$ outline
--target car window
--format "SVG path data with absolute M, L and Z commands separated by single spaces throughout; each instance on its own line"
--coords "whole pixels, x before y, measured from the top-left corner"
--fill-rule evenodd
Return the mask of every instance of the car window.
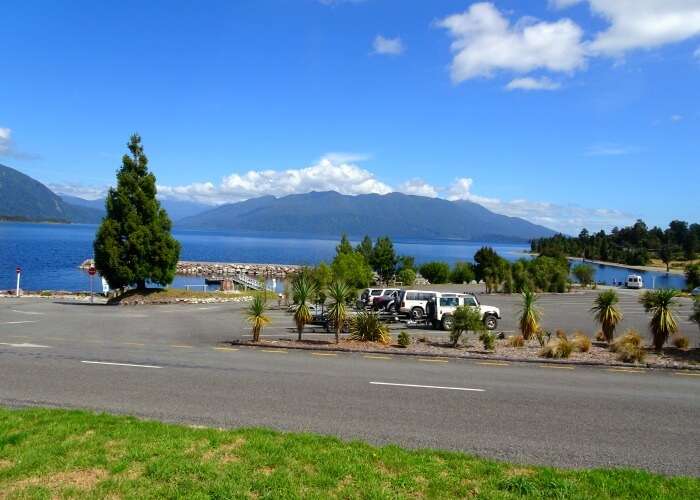
M 464 302 L 465 305 L 468 306 L 472 307 L 476 307 L 477 305 L 476 299 L 472 297 L 465 297 Z
M 406 295 L 406 300 L 420 300 L 417 293 L 413 292 L 408 292 Z
M 382 291 L 380 290 L 373 290 L 371 293 L 372 296 L 377 296 L 381 295 Z
M 444 298 L 440 298 L 440 305 L 446 307 L 456 307 L 458 304 L 458 298 L 456 297 L 442 297 Z
M 395 291 L 393 290 L 385 290 L 383 294 L 384 295 L 390 295 Z

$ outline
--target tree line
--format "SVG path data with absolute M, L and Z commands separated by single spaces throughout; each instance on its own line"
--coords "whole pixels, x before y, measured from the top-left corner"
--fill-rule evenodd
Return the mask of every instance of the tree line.
M 576 238 L 559 234 L 552 237 L 533 240 L 531 244 L 532 251 L 541 255 L 574 257 L 633 265 L 646 265 L 654 258 L 660 259 L 669 268 L 671 260 L 693 261 L 700 251 L 700 224 L 676 220 L 672 221 L 665 230 L 657 226 L 650 229 L 642 220 L 638 220 L 631 226 L 621 228 L 615 227 L 609 234 L 602 230 L 592 234 L 584 228 Z

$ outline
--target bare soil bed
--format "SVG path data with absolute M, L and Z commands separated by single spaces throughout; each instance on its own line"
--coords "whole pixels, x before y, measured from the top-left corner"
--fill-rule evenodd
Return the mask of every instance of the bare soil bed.
M 568 359 L 551 359 L 540 356 L 541 348 L 536 340 L 532 340 L 523 347 L 511 347 L 506 340 L 498 340 L 493 351 L 487 351 L 477 339 L 472 337 L 465 341 L 456 348 L 452 347 L 447 337 L 413 337 L 410 345 L 404 349 L 395 343 L 397 339 L 392 339 L 392 343 L 388 345 L 374 342 L 364 342 L 341 338 L 340 343 L 335 345 L 334 340 L 304 340 L 300 341 L 283 338 L 276 339 L 268 338 L 255 343 L 247 340 L 233 341 L 233 345 L 257 346 L 294 349 L 373 353 L 399 355 L 511 361 L 568 364 L 619 366 L 647 368 L 700 369 L 700 349 L 691 349 L 683 350 L 671 347 L 667 348 L 661 353 L 657 353 L 650 349 L 646 350 L 646 360 L 642 363 L 625 363 L 618 361 L 615 353 L 609 351 L 606 344 L 594 341 L 588 352 L 573 352 Z

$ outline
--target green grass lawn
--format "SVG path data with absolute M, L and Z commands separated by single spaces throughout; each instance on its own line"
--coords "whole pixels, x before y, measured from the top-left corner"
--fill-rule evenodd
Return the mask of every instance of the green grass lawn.
M 93 414 L 89 412 L 39 409 L 19 410 L 0 409 L 0 498 L 161 498 L 165 497 L 196 498 L 451 498 L 458 497 L 499 498 L 700 498 L 700 479 L 670 478 L 632 470 L 563 470 L 507 464 L 456 453 L 425 450 L 410 451 L 394 446 L 380 448 L 316 435 L 283 433 L 260 429 L 225 431 L 164 424 L 127 417 Z

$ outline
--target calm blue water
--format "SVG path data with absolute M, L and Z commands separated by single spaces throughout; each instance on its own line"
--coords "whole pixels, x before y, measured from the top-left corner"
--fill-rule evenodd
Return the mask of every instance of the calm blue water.
M 76 291 L 89 289 L 89 275 L 77 268 L 83 261 L 92 257 L 92 243 L 97 226 L 91 225 L 72 225 L 0 223 L 0 290 L 15 288 L 15 268 L 18 264 L 23 269 L 22 288 L 29 290 L 56 289 Z M 324 260 L 332 261 L 338 241 L 326 239 L 237 235 L 229 232 L 175 230 L 174 235 L 182 244 L 181 260 L 224 262 L 301 264 L 312 265 Z M 477 250 L 487 243 L 477 242 L 415 241 L 404 240 L 394 242 L 398 254 L 415 256 L 417 263 L 439 260 L 450 262 L 470 261 Z M 646 286 L 651 287 L 652 277 L 656 277 L 656 287 L 684 287 L 684 277 L 660 273 L 642 273 Z M 511 261 L 520 258 L 530 247 L 522 244 L 489 244 L 501 255 Z M 610 283 L 613 279 L 624 280 L 629 272 L 617 267 L 597 266 L 596 281 Z M 187 284 L 203 284 L 203 278 L 177 277 L 174 286 L 183 287 Z

